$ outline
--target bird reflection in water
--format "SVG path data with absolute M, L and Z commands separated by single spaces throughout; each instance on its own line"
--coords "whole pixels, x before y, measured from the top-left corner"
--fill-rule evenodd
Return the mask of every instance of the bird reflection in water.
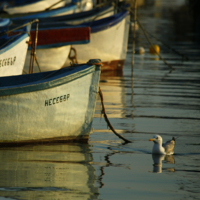
M 153 166 L 153 173 L 162 173 L 162 171 L 163 169 L 169 171 L 169 172 L 173 172 L 176 170 L 173 168 L 162 168 L 162 161 L 164 161 L 164 163 L 169 164 L 175 164 L 175 160 L 173 156 L 174 155 L 168 155 L 156 154 L 152 154 L 152 158 L 154 163 Z

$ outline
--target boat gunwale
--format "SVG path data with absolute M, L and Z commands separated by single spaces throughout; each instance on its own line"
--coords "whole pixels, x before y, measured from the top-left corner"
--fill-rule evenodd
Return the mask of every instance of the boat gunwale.
M 26 38 L 29 38 L 29 35 L 26 33 L 22 33 L 22 34 L 18 36 L 13 40 L 11 41 L 13 42 L 9 43 L 1 48 L 0 50 L 0 54 L 7 52 L 9 50 L 18 44 Z M 9 38 L 8 39 L 9 41 Z
M 100 65 L 90 65 L 82 64 L 84 65 L 77 66 L 72 69 L 74 67 L 66 68 L 60 68 L 62 69 L 51 71 L 41 73 L 44 77 L 42 78 L 41 78 L 40 73 L 28 74 L 16 76 L 2 77 L 0 79 L 0 83 L 5 80 L 9 81 L 11 78 L 11 80 L 15 77 L 21 78 L 20 76 L 26 77 L 31 76 L 39 76 L 37 77 L 41 79 L 32 82 L 30 80 L 28 81 L 30 82 L 17 85 L 15 83 L 14 87 L 13 85 L 0 87 L 0 97 L 11 95 L 15 95 L 19 94 L 32 92 L 49 89 L 52 88 L 68 83 L 85 76 L 96 71 L 100 71 Z M 45 76 L 50 75 L 48 74 L 52 75 L 51 77 L 45 78 Z M 62 71 L 66 71 L 67 72 L 62 73 Z M 59 72 L 59 74 L 56 73 Z
M 98 20 L 91 22 L 93 23 L 89 22 L 80 24 L 82 25 L 86 25 L 87 26 L 88 24 L 91 28 L 91 33 L 94 33 L 108 29 L 114 26 L 123 20 L 130 14 L 129 11 L 123 11 L 121 12 L 108 17 Z
M 60 13 L 63 13 L 67 11 L 73 10 L 77 8 L 77 5 L 73 3 L 68 3 L 70 4 L 67 4 L 63 7 L 58 8 L 46 11 L 42 11 L 29 13 L 21 14 L 17 13 L 12 15 L 13 14 L 9 15 L 8 13 L 9 18 L 12 20 L 12 19 L 16 20 L 20 19 L 18 20 L 28 20 L 36 18 L 39 18 L 50 17 Z
M 75 13 L 64 15 L 58 16 L 46 17 L 41 18 L 39 24 L 40 22 L 40 26 L 44 24 L 51 24 L 52 22 L 52 21 L 56 23 L 63 22 L 67 22 L 71 23 L 71 19 L 73 21 L 79 20 L 81 18 L 79 17 L 86 18 L 91 17 L 95 17 L 97 12 L 98 12 L 98 14 L 102 12 L 103 13 L 113 9 L 114 11 L 114 7 L 110 6 L 105 6 L 107 7 L 98 8 L 100 7 L 94 8 L 94 9 L 82 12 Z M 14 19 L 13 17 L 12 21 L 14 24 L 23 23 L 24 23 L 24 19 Z

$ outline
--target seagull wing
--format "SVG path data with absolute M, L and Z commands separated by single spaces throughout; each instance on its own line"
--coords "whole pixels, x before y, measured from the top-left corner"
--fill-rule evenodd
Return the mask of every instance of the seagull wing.
M 165 150 L 166 154 L 173 154 L 174 153 L 175 141 L 174 139 L 168 141 L 164 144 L 163 145 L 163 146 Z

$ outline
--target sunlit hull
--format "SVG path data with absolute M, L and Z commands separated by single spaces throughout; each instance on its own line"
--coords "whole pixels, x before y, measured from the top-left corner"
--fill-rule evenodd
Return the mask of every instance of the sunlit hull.
M 37 59 L 42 72 L 47 71 L 56 70 L 61 68 L 65 63 L 65 62 L 67 59 L 70 51 L 71 45 L 65 45 L 65 46 L 54 48 L 50 48 L 38 49 L 36 52 Z M 28 50 L 25 63 L 25 71 L 27 72 L 29 71 L 31 52 L 31 50 Z M 34 72 L 38 72 L 40 71 L 38 66 L 36 62 L 35 63 Z
M 43 11 L 59 1 L 56 0 L 41 0 L 39 1 L 28 3 L 21 5 L 15 6 L 11 6 L 7 8 L 4 9 L 6 12 L 12 15 L 12 14 L 21 13 L 25 13 L 25 12 L 27 13 Z M 65 2 L 63 1 L 53 7 L 54 9 L 57 8 L 61 7 L 65 5 Z
M 111 70 L 122 70 L 126 56 L 128 40 L 129 28 L 129 20 L 130 16 L 128 15 L 123 15 L 123 18 L 121 17 L 117 24 L 115 24 L 112 26 L 107 25 L 107 28 L 103 30 L 102 31 L 100 27 L 97 31 L 93 31 L 93 27 L 91 27 L 91 36 L 90 43 L 85 45 L 74 45 L 72 46 L 76 48 L 78 61 L 80 63 L 84 63 L 91 55 L 95 58 L 96 57 L 100 57 L 103 63 L 102 70 L 102 71 Z
M 0 76 L 7 76 L 18 75 L 22 74 L 23 69 L 27 52 L 28 46 L 27 42 L 29 41 L 29 37 L 28 34 L 25 34 L 25 35 L 21 37 L 17 40 L 14 42 L 12 42 L 4 48 L 5 47 L 1 48 L 0 55 Z M 20 52 L 19 50 L 20 48 Z
M 19 6 L 10 6 L 3 8 L 3 11 L 7 13 L 3 18 L 7 17 L 15 19 L 25 20 L 38 19 L 46 17 L 61 16 L 63 15 L 75 13 L 89 10 L 93 8 L 93 1 L 91 0 L 81 0 L 83 1 L 78 1 L 74 3 L 72 2 L 65 5 L 65 1 L 61 2 L 55 6 L 48 10 L 49 7 L 55 3 L 52 4 L 51 4 L 44 1 L 39 1 L 31 4 L 26 4 Z M 53 2 L 55 1 L 54 0 L 50 0 Z
M 94 112 L 96 100 L 96 95 L 98 91 L 98 87 L 100 71 L 100 67 L 96 65 L 84 65 L 70 68 L 64 68 L 58 71 L 54 71 L 24 75 L 12 77 L 5 77 L 0 78 L 0 142 L 1 143 L 32 142 L 66 140 L 87 140 L 92 129 L 93 114 Z
M 63 26 L 53 27 L 50 26 L 46 28 L 39 28 L 38 32 L 38 36 L 36 52 L 37 62 L 38 60 L 39 65 L 35 62 L 34 72 L 38 72 L 41 70 L 41 72 L 55 70 L 59 69 L 64 66 L 65 63 L 68 58 L 69 52 L 70 52 L 71 44 L 81 44 L 88 43 L 90 39 L 90 28 L 88 27 L 82 27 L 78 26 L 74 27 Z M 29 48 L 24 67 L 25 71 L 28 72 L 29 70 L 31 54 L 30 46 Z M 34 41 L 35 35 L 35 31 L 36 30 L 32 29 L 31 33 L 31 37 Z M 40 70 L 39 69 L 40 66 Z

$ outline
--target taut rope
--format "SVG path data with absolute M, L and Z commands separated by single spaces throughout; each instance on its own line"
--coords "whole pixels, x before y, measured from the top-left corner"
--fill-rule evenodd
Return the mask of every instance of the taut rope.
M 114 134 L 118 136 L 118 137 L 124 141 L 126 142 L 124 143 L 130 143 L 132 142 L 123 137 L 115 131 L 115 130 L 111 124 L 107 116 L 104 104 L 103 95 L 101 90 L 99 86 L 99 94 L 101 99 L 102 109 L 102 113 L 104 114 L 104 118 L 107 123 L 107 124 L 113 132 Z

